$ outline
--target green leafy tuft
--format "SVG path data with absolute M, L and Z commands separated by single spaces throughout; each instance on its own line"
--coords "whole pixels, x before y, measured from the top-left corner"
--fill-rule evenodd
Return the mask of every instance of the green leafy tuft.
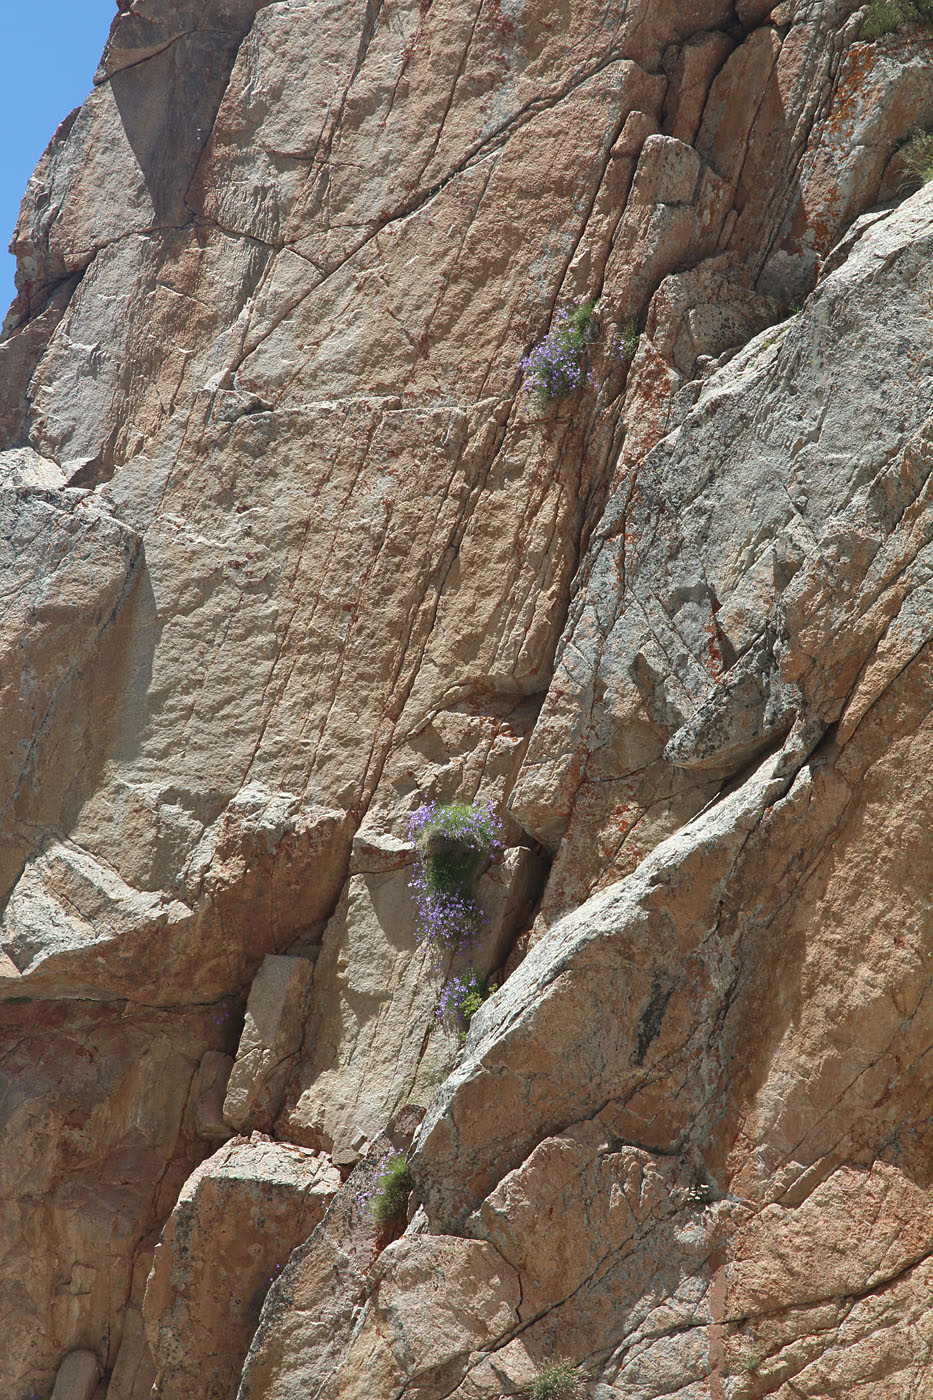
M 864 40 L 873 40 L 894 32 L 905 25 L 914 24 L 933 25 L 933 0 L 870 0 L 858 36 Z
M 532 1400 L 576 1400 L 582 1394 L 583 1384 L 583 1377 L 579 1369 L 568 1358 L 560 1358 L 541 1370 L 531 1385 L 529 1391 Z
M 909 172 L 918 180 L 925 184 L 933 180 L 933 132 L 918 131 L 906 143 L 903 150 Z
M 379 1225 L 390 1225 L 399 1220 L 404 1213 L 412 1186 L 412 1181 L 406 1156 L 401 1152 L 384 1157 L 377 1168 L 373 1192 L 367 1196 L 368 1208 Z

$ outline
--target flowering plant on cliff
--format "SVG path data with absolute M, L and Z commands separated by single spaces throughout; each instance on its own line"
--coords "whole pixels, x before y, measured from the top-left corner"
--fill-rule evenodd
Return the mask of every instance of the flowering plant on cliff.
M 435 1012 L 438 1018 L 452 1022 L 460 1028 L 461 1039 L 465 1038 L 473 1017 L 481 1005 L 496 988 L 488 985 L 479 972 L 471 965 L 463 974 L 451 977 L 444 986 L 439 997 Z
M 410 886 L 414 894 L 421 940 L 431 944 L 440 951 L 454 951 L 471 942 L 482 926 L 482 910 L 475 891 L 476 880 L 485 862 L 500 846 L 501 826 L 491 804 L 438 804 L 433 802 L 422 805 L 412 815 L 409 822 L 409 836 L 416 849 L 415 867 Z
M 570 310 L 562 309 L 557 312 L 555 324 L 547 335 L 520 363 L 527 389 L 537 395 L 540 402 L 545 403 L 575 391 L 590 381 L 585 368 L 586 348 L 594 333 L 593 318 L 595 306 L 594 301 L 583 301 Z
M 383 1154 L 376 1166 L 369 1186 L 358 1193 L 357 1200 L 361 1207 L 367 1207 L 379 1225 L 388 1225 L 399 1219 L 404 1211 L 412 1184 L 407 1158 L 403 1152 L 393 1151 Z

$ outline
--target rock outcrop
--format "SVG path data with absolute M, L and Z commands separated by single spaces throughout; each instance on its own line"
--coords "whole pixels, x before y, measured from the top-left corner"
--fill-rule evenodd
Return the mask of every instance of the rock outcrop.
M 933 188 L 912 175 L 905 143 L 933 123 L 933 31 L 910 18 L 873 39 L 854 0 L 635 0 L 617 7 L 538 0 L 136 0 L 120 4 L 91 97 L 57 131 L 28 188 L 15 237 L 19 291 L 0 343 L 0 1030 L 2 1395 L 66 1400 L 493 1400 L 523 1393 L 556 1357 L 572 1361 L 591 1400 L 902 1400 L 933 1387 L 932 850 L 929 828 L 933 521 Z M 478 883 L 489 921 L 471 948 L 441 958 L 420 936 L 411 899 L 410 813 L 425 800 L 493 803 L 505 843 Z M 519 363 L 570 305 L 595 298 L 584 389 L 543 404 L 523 389 Z M 501 984 L 461 1037 L 435 1013 L 442 983 L 471 964 Z M 367 1207 L 380 1158 L 408 1151 L 415 1185 L 407 1216 L 379 1225 Z

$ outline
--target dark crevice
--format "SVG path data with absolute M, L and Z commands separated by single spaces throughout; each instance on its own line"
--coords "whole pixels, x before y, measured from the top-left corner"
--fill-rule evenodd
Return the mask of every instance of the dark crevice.
M 656 970 L 652 976 L 651 990 L 647 1006 L 643 1012 L 637 1030 L 637 1046 L 632 1060 L 635 1065 L 642 1066 L 649 1047 L 659 1034 L 667 1006 L 676 986 L 676 982 L 664 982 Z

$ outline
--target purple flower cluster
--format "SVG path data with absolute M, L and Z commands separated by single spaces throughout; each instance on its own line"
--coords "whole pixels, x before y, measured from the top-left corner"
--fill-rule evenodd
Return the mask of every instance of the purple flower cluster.
M 462 1009 L 470 990 L 465 979 L 458 976 L 454 976 L 446 982 L 441 991 L 435 1010 L 435 1015 L 440 1019 L 448 1019 L 459 1023 L 461 1021 Z
M 361 1188 L 355 1196 L 360 1210 L 367 1209 L 380 1224 L 387 1224 L 399 1215 L 404 1206 L 412 1184 L 405 1152 L 392 1150 L 384 1153 L 375 1167 L 367 1185 Z
M 474 851 L 488 855 L 500 848 L 501 826 L 491 802 L 467 804 L 443 804 L 433 801 L 421 805 L 409 816 L 408 837 L 420 850 L 432 835 L 442 836 Z
M 387 1152 L 380 1158 L 367 1182 L 356 1194 L 357 1203 L 361 1208 L 367 1206 L 369 1201 L 378 1193 L 380 1177 L 386 1175 L 386 1169 L 391 1158 L 399 1154 Z
M 543 403 L 573 392 L 592 382 L 585 366 L 586 350 L 592 318 L 593 303 L 583 302 L 570 311 L 562 309 L 557 312 L 555 324 L 547 335 L 520 363 L 527 389 L 536 394 Z
M 409 823 L 409 834 L 417 853 L 411 884 L 417 910 L 420 939 L 445 953 L 460 949 L 474 941 L 482 926 L 483 912 L 475 893 L 475 883 L 484 859 L 500 847 L 501 826 L 491 804 L 447 804 L 427 803 L 413 813 Z
M 435 1008 L 435 1013 L 438 1018 L 453 1023 L 458 1026 L 465 1036 L 473 1016 L 494 988 L 487 986 L 485 981 L 472 965 L 461 975 L 455 975 L 448 980 L 442 989 Z
M 468 946 L 474 942 L 482 927 L 483 917 L 482 908 L 477 898 L 431 888 L 423 867 L 419 862 L 410 884 L 418 913 L 420 941 L 429 943 L 439 950 L 454 951 Z

